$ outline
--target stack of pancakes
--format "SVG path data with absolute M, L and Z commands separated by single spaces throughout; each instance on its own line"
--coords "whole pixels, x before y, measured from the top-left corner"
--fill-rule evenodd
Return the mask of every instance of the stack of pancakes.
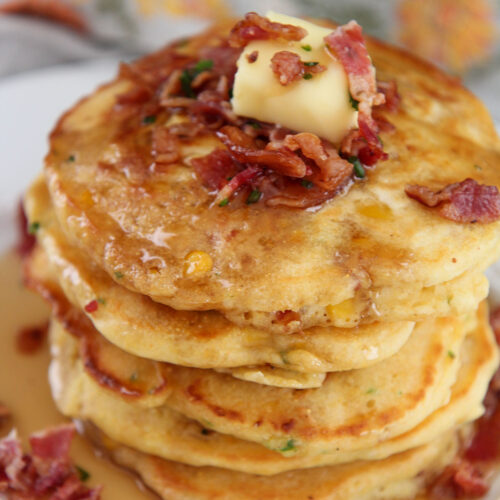
M 31 225 L 37 229 L 37 245 L 26 263 L 27 282 L 53 303 L 50 380 L 57 405 L 64 414 L 79 421 L 116 462 L 138 472 L 144 481 L 164 499 L 411 499 L 422 493 L 459 453 L 483 409 L 482 401 L 499 359 L 484 300 L 489 287 L 482 271 L 500 255 L 500 224 L 462 224 L 448 220 L 406 196 L 404 186 L 416 183 L 436 188 L 471 177 L 484 184 L 500 185 L 500 148 L 492 122 L 482 105 L 453 79 L 391 47 L 372 41 L 369 46 L 379 79 L 396 80 L 403 105 L 390 119 L 396 131 L 381 135 L 390 158 L 368 174 L 368 179 L 311 211 L 253 205 L 212 206 L 213 194 L 194 176 L 188 160 L 221 146 L 213 136 L 183 142 L 182 160 L 165 169 L 113 168 L 124 163 L 129 151 L 117 138 L 124 117 L 110 112 L 118 96 L 129 90 L 130 82 L 123 76 L 104 86 L 63 115 L 52 135 L 45 170 L 26 195 L 25 206 Z M 142 130 L 131 132 L 135 141 L 143 141 Z M 197 50 L 195 40 L 186 50 Z

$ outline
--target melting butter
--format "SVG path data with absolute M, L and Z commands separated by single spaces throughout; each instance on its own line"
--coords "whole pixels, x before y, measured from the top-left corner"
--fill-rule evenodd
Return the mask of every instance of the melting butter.
M 266 15 L 271 21 L 303 27 L 309 33 L 299 42 L 265 41 L 255 41 L 248 44 L 237 62 L 238 69 L 235 78 L 232 103 L 234 111 L 239 115 L 267 122 L 275 123 L 299 132 L 310 132 L 337 144 L 350 129 L 357 128 L 357 113 L 350 103 L 347 76 L 341 64 L 326 49 L 324 38 L 331 30 L 300 19 L 280 14 L 270 12 Z M 285 86 L 281 85 L 271 68 L 271 60 L 275 53 L 284 50 L 297 53 L 303 62 L 317 62 L 327 68 L 324 72 L 315 74 L 309 79 L 301 79 Z M 258 55 L 256 62 L 250 62 L 246 56 L 256 51 Z

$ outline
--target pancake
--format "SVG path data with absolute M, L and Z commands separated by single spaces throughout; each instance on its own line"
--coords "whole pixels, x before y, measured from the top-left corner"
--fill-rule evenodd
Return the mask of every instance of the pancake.
M 374 322 L 392 323 L 392 332 L 398 327 L 408 332 L 408 325 L 395 325 L 400 321 L 418 321 L 430 316 L 447 316 L 461 314 L 465 311 L 475 310 L 479 302 L 485 298 L 488 292 L 488 281 L 479 271 L 490 263 L 485 262 L 451 281 L 424 288 L 400 286 L 396 294 L 394 290 L 375 289 L 366 294 L 363 300 L 351 299 L 329 309 L 327 316 L 321 307 L 309 307 L 312 323 L 347 328 Z M 37 240 L 46 248 L 63 281 L 62 285 L 69 296 L 82 308 L 92 296 L 110 296 L 116 305 L 115 310 L 134 311 L 134 316 L 156 318 L 164 308 L 138 309 L 145 301 L 117 284 L 68 243 L 57 224 L 46 188 L 42 179 L 38 179 L 26 194 L 25 203 L 30 219 L 41 222 Z M 235 323 L 245 327 L 256 325 L 263 330 L 288 334 L 296 328 L 296 322 L 268 324 L 268 316 L 252 313 L 242 316 L 226 313 L 227 317 Z M 358 361 L 360 348 L 340 357 L 352 363 L 348 368 L 362 367 Z M 228 324 L 212 312 L 211 321 L 216 329 L 226 329 Z M 110 326 L 101 321 L 98 328 L 111 339 Z M 193 313 L 189 323 L 203 323 L 200 314 Z M 127 328 L 122 320 L 117 327 L 120 331 L 138 328 L 132 325 Z M 316 352 L 330 352 L 324 341 Z M 316 337 L 321 330 L 310 330 Z M 63 277 L 78 275 L 78 280 Z M 394 348 L 402 345 L 394 339 Z M 374 346 L 381 353 L 384 349 L 380 346 Z M 300 325 L 304 330 L 307 326 L 301 321 Z M 162 345 L 156 345 L 154 349 L 162 349 Z M 150 328 L 144 324 L 141 329 Z M 324 371 L 336 371 L 332 368 Z M 383 353 L 378 359 L 383 359 Z M 176 362 L 170 359 L 162 360 Z M 64 269 L 71 268 L 71 272 Z
M 291 439 L 279 454 L 258 444 L 238 439 L 216 432 L 208 421 L 198 423 L 169 408 L 169 399 L 175 390 L 175 371 L 163 372 L 165 376 L 161 383 L 156 385 L 164 388 L 163 397 L 165 404 L 161 406 L 157 397 L 161 392 L 142 384 L 147 381 L 146 370 L 139 368 L 143 360 L 134 360 L 128 354 L 111 352 L 97 340 L 100 347 L 87 347 L 79 354 L 78 343 L 56 323 L 52 323 L 52 340 L 54 348 L 54 359 L 51 370 L 51 381 L 56 402 L 65 415 L 91 421 L 114 439 L 134 448 L 169 459 L 199 466 L 209 465 L 247 472 L 268 475 L 294 469 L 351 462 L 357 460 L 377 460 L 428 443 L 449 430 L 478 417 L 482 412 L 481 402 L 492 374 L 497 365 L 497 353 L 494 340 L 482 309 L 480 325 L 468 336 L 460 354 L 461 368 L 449 401 L 419 424 L 407 432 L 390 439 L 380 436 L 371 447 L 363 448 L 320 450 L 318 454 L 300 452 Z M 132 382 L 130 375 L 132 369 L 137 375 Z M 78 359 L 83 355 L 83 364 Z
M 399 353 L 383 363 L 364 369 L 329 374 L 320 388 L 299 391 L 245 382 L 214 371 L 168 365 L 161 369 L 162 378 L 158 386 L 165 388 L 165 406 L 218 432 L 261 444 L 271 449 L 288 451 L 287 455 L 315 455 L 363 449 L 405 433 L 420 423 L 449 400 L 450 390 L 456 379 L 460 364 L 458 356 L 465 332 L 459 321 L 439 320 L 433 324 L 419 325 L 411 339 Z M 125 394 L 135 388 L 134 381 L 141 375 L 143 359 L 137 367 L 133 357 L 120 353 L 95 332 L 78 324 L 76 329 L 85 337 L 83 363 L 95 370 L 97 383 L 109 387 L 109 380 L 121 380 L 119 386 Z M 144 396 L 155 395 L 157 390 L 149 390 Z
M 132 82 L 123 76 L 104 86 L 65 113 L 52 133 L 44 172 L 59 221 L 71 241 L 123 286 L 177 309 L 219 311 L 243 322 L 248 313 L 256 313 L 259 324 L 273 325 L 277 311 L 295 310 L 307 327 L 328 316 L 328 308 L 354 298 L 364 301 L 371 291 L 380 291 L 389 296 L 398 294 L 403 286 L 420 289 L 452 280 L 481 263 L 487 263 L 498 256 L 500 245 L 500 221 L 488 224 L 460 224 L 447 220 L 406 196 L 404 187 L 416 183 L 435 189 L 470 177 L 483 184 L 500 186 L 500 151 L 493 124 L 482 104 L 452 78 L 394 48 L 374 41 L 368 46 L 380 81 L 397 81 L 402 104 L 400 111 L 387 117 L 396 131 L 380 133 L 390 158 L 368 172 L 366 182 L 356 182 L 347 192 L 330 200 L 314 211 L 240 204 L 224 207 L 212 206 L 213 194 L 198 181 L 188 161 L 222 145 L 213 135 L 183 141 L 182 162 L 169 165 L 167 169 L 151 169 L 149 127 L 127 128 L 131 116 L 112 110 L 117 96 L 132 88 Z M 166 50 L 136 64 L 135 69 L 144 72 L 158 65 L 165 76 L 176 66 L 199 58 L 199 47 L 216 44 L 225 31 L 215 31 L 190 40 L 173 59 Z M 186 272 L 193 252 L 202 252 L 208 267 L 193 275 Z M 155 126 L 161 126 L 168 118 L 159 112 Z
M 411 322 L 375 323 L 353 328 L 316 327 L 297 334 L 268 332 L 249 326 L 239 327 L 231 323 L 222 315 L 214 311 L 204 312 L 176 311 L 119 286 L 97 267 L 85 260 L 79 251 L 67 243 L 47 207 L 48 201 L 43 183 L 37 182 L 32 186 L 25 199 L 28 214 L 41 222 L 37 237 L 44 250 L 38 247 L 25 268 L 30 282 L 49 282 L 45 286 L 54 291 L 60 284 L 66 297 L 80 310 L 84 310 L 86 304 L 97 297 L 105 300 L 96 313 L 87 314 L 98 330 L 109 340 L 123 350 L 139 356 L 177 364 L 205 368 L 223 368 L 269 364 L 284 369 L 313 374 L 367 367 L 393 355 L 405 344 L 415 325 Z M 479 297 L 464 299 L 476 303 Z
M 184 500 L 259 500 L 263 499 L 284 500 L 397 500 L 407 500 L 426 490 L 440 471 L 453 460 L 462 440 L 458 434 L 444 434 L 433 443 L 377 462 L 360 462 L 342 466 L 317 468 L 305 471 L 295 471 L 268 477 L 252 475 L 210 467 L 197 468 L 165 460 L 142 453 L 114 442 L 102 433 L 87 426 L 87 431 L 97 445 L 106 450 L 111 459 L 116 463 L 138 473 L 143 482 L 165 500 L 175 499 Z M 427 496 L 418 496 L 422 500 L 426 500 Z

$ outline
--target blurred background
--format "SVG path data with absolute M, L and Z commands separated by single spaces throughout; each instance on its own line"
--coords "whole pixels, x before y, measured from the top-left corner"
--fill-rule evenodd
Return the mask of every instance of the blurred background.
M 500 124 L 500 0 L 160 0 L 0 0 L 0 201 L 0 251 L 6 244 L 12 231 L 6 224 L 22 190 L 41 167 L 46 148 L 46 137 L 58 115 L 80 96 L 91 92 L 94 86 L 115 74 L 118 60 L 128 60 L 160 47 L 171 39 L 187 36 L 220 19 L 243 14 L 249 10 L 265 13 L 269 9 L 293 15 L 331 18 L 342 23 L 356 18 L 366 32 L 400 45 L 439 65 L 447 71 L 460 77 L 488 106 L 496 122 Z

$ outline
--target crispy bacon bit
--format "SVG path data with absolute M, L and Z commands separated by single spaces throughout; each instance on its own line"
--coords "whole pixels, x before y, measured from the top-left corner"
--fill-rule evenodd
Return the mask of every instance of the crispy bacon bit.
M 61 0 L 11 0 L 0 5 L 0 14 L 18 14 L 39 17 L 62 24 L 79 32 L 84 33 L 88 31 L 88 26 L 86 21 L 82 14 L 75 8 L 69 5 L 65 2 Z
M 279 51 L 272 56 L 271 65 L 272 70 L 277 77 L 281 85 L 285 86 L 302 78 L 306 73 L 315 74 L 323 72 L 326 68 L 320 64 L 308 65 L 301 60 L 298 54 L 288 51 Z
M 226 204 L 230 197 L 241 187 L 249 184 L 251 180 L 255 178 L 260 172 L 260 169 L 254 166 L 250 166 L 236 175 L 220 190 L 214 202 L 214 203 L 219 205 Z
M 436 208 L 437 212 L 443 217 L 461 223 L 489 223 L 500 219 L 500 194 L 496 186 L 491 186 L 483 185 L 472 179 L 469 178 L 459 183 L 451 184 L 438 191 L 434 191 L 424 186 L 416 185 L 411 185 L 406 187 L 405 192 L 409 197 L 430 208 Z
M 48 326 L 47 322 L 40 326 L 25 327 L 19 330 L 16 336 L 16 346 L 19 352 L 23 354 L 33 354 L 40 350 L 47 336 Z
M 301 318 L 300 314 L 294 311 L 290 310 L 287 310 L 283 311 L 279 311 L 275 313 L 276 321 L 281 324 L 286 325 L 287 325 L 292 322 L 302 321 L 301 320 Z
M 377 88 L 378 92 L 383 94 L 385 98 L 385 103 L 380 106 L 392 113 L 396 113 L 399 109 L 401 101 L 400 95 L 399 95 L 396 82 L 393 79 L 392 81 L 386 82 L 381 81 L 377 82 Z
M 277 172 L 287 176 L 301 178 L 310 172 L 304 161 L 297 155 L 288 149 L 284 148 L 279 149 L 270 147 L 260 149 L 252 138 L 236 127 L 230 126 L 223 126 L 217 133 L 217 135 L 229 150 L 233 159 L 241 163 L 248 163 L 258 165 L 264 168 L 269 168 Z
M 253 40 L 274 40 L 299 41 L 307 35 L 307 31 L 300 27 L 292 25 L 273 22 L 266 18 L 261 16 L 254 12 L 251 12 L 246 14 L 244 19 L 238 22 L 231 31 L 229 38 L 229 42 L 232 47 L 243 47 Z
M 293 151 L 300 149 L 304 156 L 314 161 L 315 165 L 319 168 L 319 172 L 313 172 L 310 178 L 311 181 L 326 190 L 335 190 L 347 180 L 351 176 L 353 169 L 353 165 L 340 157 L 335 149 L 330 145 L 313 134 L 309 133 L 301 133 L 293 135 L 286 135 L 283 145 Z
M 77 469 L 71 464 L 69 456 L 70 445 L 74 434 L 74 425 L 64 425 L 33 434 L 30 438 L 32 455 L 23 455 L 20 441 L 14 431 L 0 442 L 0 493 L 6 493 L 8 498 L 50 498 L 54 500 L 99 500 L 101 487 L 90 489 L 82 484 L 78 477 Z
M 253 63 L 257 61 L 259 53 L 257 50 L 253 51 L 249 54 L 248 53 L 246 57 L 249 63 Z
M 339 59 L 347 74 L 351 96 L 358 102 L 358 122 L 360 135 L 371 149 L 383 151 L 382 145 L 377 135 L 378 129 L 377 124 L 372 116 L 372 108 L 385 102 L 384 94 L 377 91 L 377 86 L 374 69 L 362 34 L 362 29 L 354 20 L 337 28 L 325 38 L 327 45 Z
M 453 464 L 447 467 L 442 473 L 431 489 L 432 496 L 439 499 L 476 498 L 482 497 L 488 492 L 489 487 L 481 473 L 476 467 L 467 460 L 459 459 Z
M 153 130 L 152 147 L 152 153 L 157 163 L 168 164 L 178 161 L 180 158 L 179 143 L 179 139 L 165 127 L 157 127 Z
M 36 243 L 36 238 L 34 234 L 30 234 L 28 230 L 28 220 L 21 200 L 18 207 L 18 215 L 17 219 L 18 225 L 18 242 L 16 248 L 17 252 L 21 257 L 25 257 L 29 255 L 34 247 Z
M 233 177 L 237 170 L 237 167 L 234 161 L 226 150 L 217 149 L 205 156 L 193 159 L 191 162 L 196 174 L 206 186 L 212 189 L 221 189 L 229 178 Z
M 84 310 L 88 313 L 92 313 L 98 310 L 99 305 L 97 299 L 96 301 L 95 299 L 91 301 L 84 306 Z

